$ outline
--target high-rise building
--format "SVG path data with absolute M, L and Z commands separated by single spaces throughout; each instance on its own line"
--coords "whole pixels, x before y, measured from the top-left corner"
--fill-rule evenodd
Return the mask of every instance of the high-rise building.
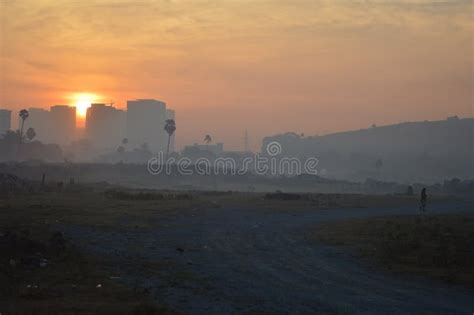
M 86 138 L 91 141 L 91 143 L 99 149 L 106 150 L 114 150 L 121 144 L 122 139 L 126 137 L 126 116 L 125 111 L 117 109 L 115 107 L 104 104 L 94 103 L 96 104 L 91 104 L 91 107 L 87 109 L 86 117 L 85 134 Z
M 0 136 L 3 135 L 6 131 L 11 130 L 11 111 L 9 110 L 4 109 L 0 109 Z
M 166 151 L 167 139 L 167 135 L 164 129 L 166 118 L 167 120 L 166 104 L 162 101 L 151 99 L 140 99 L 127 101 L 127 137 L 129 140 L 129 145 L 133 148 L 139 147 L 146 143 L 152 152 Z
M 72 106 L 64 105 L 57 105 L 50 108 L 50 116 L 51 124 L 50 128 L 52 129 L 51 138 L 51 142 L 64 145 L 69 143 L 74 140 L 75 136 L 76 128 L 76 108 Z
M 170 109 L 166 109 L 166 119 L 171 119 L 176 120 L 175 115 L 175 111 Z M 175 152 L 175 136 L 176 132 L 172 134 L 170 141 L 170 152 Z
M 25 120 L 23 128 L 25 133 L 30 128 L 34 129 L 36 133 L 35 140 L 38 140 L 44 143 L 53 143 L 61 145 L 68 144 L 75 139 L 76 119 L 76 111 L 75 107 L 64 105 L 51 106 L 50 111 L 45 109 L 32 107 L 28 109 L 29 114 L 27 119 Z M 19 126 L 21 126 L 21 118 L 19 118 Z
M 52 120 L 51 122 L 50 112 L 42 108 L 29 108 L 28 110 L 29 114 L 27 119 L 25 120 L 23 128 L 25 133 L 29 128 L 33 128 L 36 133 L 35 140 L 38 140 L 44 143 L 53 143 L 52 135 L 55 133 Z M 19 116 L 19 126 L 21 126 L 22 122 L 21 118 Z
M 12 121 L 12 113 L 10 110 L 6 109 L 0 109 L 0 136 L 4 134 L 6 132 L 11 129 Z

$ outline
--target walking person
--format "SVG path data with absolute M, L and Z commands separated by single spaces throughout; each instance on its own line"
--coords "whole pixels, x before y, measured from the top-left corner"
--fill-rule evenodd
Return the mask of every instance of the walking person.
M 426 188 L 424 188 L 421 190 L 420 203 L 420 210 L 424 213 L 426 209 L 427 199 Z

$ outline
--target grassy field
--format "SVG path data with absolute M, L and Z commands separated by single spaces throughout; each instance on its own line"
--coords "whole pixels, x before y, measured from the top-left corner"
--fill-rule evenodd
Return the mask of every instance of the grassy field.
M 314 235 L 317 239 L 327 243 L 355 248 L 362 256 L 384 268 L 393 272 L 421 275 L 453 283 L 470 286 L 474 286 L 474 215 L 470 214 L 463 215 L 408 216 L 345 221 L 318 226 L 314 231 Z
M 125 189 L 115 190 L 101 189 L 96 187 L 92 189 L 69 189 L 45 192 L 8 194 L 0 196 L 0 280 L 0 313 L 38 314 L 40 309 L 45 314 L 99 313 L 150 314 L 166 314 L 172 312 L 150 300 L 149 291 L 122 286 L 104 267 L 113 263 L 101 257 L 86 255 L 56 232 L 57 225 L 82 225 L 114 230 L 159 228 L 160 220 L 177 216 L 196 215 L 200 209 L 228 207 L 258 209 L 270 212 L 281 211 L 315 210 L 337 208 L 355 208 L 411 205 L 417 200 L 412 196 L 380 196 L 329 194 L 301 194 L 288 200 L 270 198 L 264 193 L 143 191 Z M 144 272 L 156 272 L 157 265 L 144 266 Z M 446 251 L 453 250 L 448 242 Z M 325 234 L 335 238 L 337 234 Z M 460 219 L 459 225 L 467 224 Z M 356 233 L 351 240 L 357 240 Z M 452 235 L 458 235 L 456 230 Z
M 5 314 L 108 314 L 112 313 L 135 314 L 172 314 L 174 313 L 151 301 L 145 292 L 140 292 L 123 286 L 113 279 L 113 275 L 106 272 L 101 268 L 106 262 L 97 257 L 85 256 L 65 240 L 60 233 L 52 231 L 48 223 L 41 224 L 38 220 L 29 220 L 25 217 L 22 223 L 8 221 L 2 218 L 0 228 L 0 251 L 2 255 L 0 262 L 0 311 Z
M 86 256 L 55 231 L 54 225 L 71 223 L 95 226 L 118 226 L 119 218 L 130 213 L 124 225 L 136 228 L 146 228 L 148 216 L 151 212 L 161 211 L 165 215 L 172 214 L 175 207 L 190 207 L 191 202 L 186 200 L 161 202 L 159 206 L 156 201 L 126 201 L 113 199 L 100 192 L 64 193 L 52 192 L 50 193 L 22 194 L 3 196 L 0 200 L 0 252 L 2 253 L 0 261 L 0 312 L 23 314 L 94 314 L 98 313 L 143 314 L 174 314 L 172 312 L 152 301 L 146 292 L 123 286 L 102 267 L 109 263 L 101 257 Z

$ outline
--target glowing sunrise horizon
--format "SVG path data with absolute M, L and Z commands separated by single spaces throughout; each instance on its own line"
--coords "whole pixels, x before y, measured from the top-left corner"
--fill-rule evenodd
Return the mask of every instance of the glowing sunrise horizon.
M 240 151 L 244 146 L 243 134 L 248 131 L 252 148 L 257 149 L 261 139 L 272 134 L 290 131 L 310 135 L 323 134 L 407 121 L 438 120 L 451 116 L 472 117 L 473 61 L 472 56 L 472 2 L 461 0 L 440 1 L 432 0 L 388 1 L 301 1 L 279 0 L 257 1 L 174 1 L 162 0 L 146 1 L 106 0 L 70 1 L 25 0 L 21 1 L 0 1 L 0 17 L 2 21 L 0 95 L 1 106 L 16 111 L 30 107 L 47 107 L 60 103 L 66 103 L 77 107 L 77 121 L 83 121 L 90 103 L 115 103 L 114 107 L 125 109 L 127 101 L 139 98 L 156 99 L 164 102 L 176 111 L 179 122 L 178 143 L 200 142 L 203 134 L 216 134 L 227 147 Z
M 76 106 L 76 113 L 78 118 L 80 119 L 84 119 L 86 117 L 87 109 L 92 105 L 90 104 L 99 102 L 100 97 L 96 94 L 92 93 L 88 93 L 80 92 L 82 93 L 77 93 L 73 94 L 71 98 L 72 106 Z

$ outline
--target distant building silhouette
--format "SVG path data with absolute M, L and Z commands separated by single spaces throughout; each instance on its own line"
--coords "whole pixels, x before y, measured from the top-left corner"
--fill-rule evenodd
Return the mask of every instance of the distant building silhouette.
M 35 140 L 38 140 L 44 143 L 52 143 L 52 135 L 54 132 L 52 125 L 52 121 L 50 116 L 50 112 L 48 110 L 41 108 L 36 108 L 32 107 L 28 109 L 29 115 L 24 124 L 24 130 L 28 130 L 30 128 L 34 128 L 36 134 Z
M 51 140 L 52 143 L 60 144 L 61 145 L 68 144 L 74 140 L 76 131 L 76 109 L 74 106 L 62 105 L 57 105 L 50 108 L 50 118 L 52 123 L 49 129 L 52 129 Z
M 139 99 L 127 101 L 127 111 L 118 109 L 111 105 L 100 103 L 94 103 L 87 109 L 84 128 L 76 128 L 76 107 L 65 105 L 54 105 L 49 110 L 33 107 L 28 109 L 29 116 L 24 123 L 24 131 L 33 128 L 36 133 L 35 139 L 47 144 L 71 145 L 75 141 L 80 139 L 85 141 L 89 147 L 89 151 L 95 154 L 102 154 L 106 152 L 116 152 L 123 139 L 127 138 L 127 150 L 141 149 L 145 147 L 154 153 L 167 150 L 168 135 L 164 129 L 166 119 L 176 119 L 174 110 L 167 109 L 164 102 L 152 99 Z M 0 134 L 11 129 L 11 111 L 0 109 Z M 175 144 L 175 132 L 170 139 L 170 152 L 176 151 Z
M 216 157 L 223 156 L 224 154 L 224 144 L 220 142 L 219 143 L 211 144 L 202 144 L 194 143 L 193 145 L 189 145 L 185 146 L 183 150 L 183 154 L 184 156 L 193 157 L 199 157 L 206 156 L 205 153 L 207 152 L 212 154 Z
M 4 134 L 6 131 L 11 130 L 11 111 L 9 110 L 4 109 L 0 109 L 0 135 Z
M 91 105 L 87 110 L 86 116 L 85 133 L 86 138 L 97 148 L 100 150 L 115 150 L 125 136 L 126 126 L 126 112 L 105 104 L 96 103 Z
M 61 145 L 65 145 L 68 144 L 75 139 L 76 125 L 76 107 L 65 105 L 57 105 L 51 107 L 49 111 L 45 109 L 32 107 L 28 109 L 29 113 L 28 119 L 25 120 L 24 129 L 32 128 L 35 130 L 36 134 L 35 140 L 38 140 L 44 143 L 53 143 Z
M 152 152 L 156 152 L 160 151 L 165 152 L 167 144 L 167 135 L 164 129 L 165 121 L 168 117 L 174 116 L 174 112 L 171 111 L 167 112 L 165 103 L 161 101 L 153 99 L 139 99 L 127 101 L 127 137 L 129 141 L 129 145 L 133 148 L 138 148 L 145 143 L 146 143 Z M 173 140 L 173 150 L 174 148 L 174 137 Z

